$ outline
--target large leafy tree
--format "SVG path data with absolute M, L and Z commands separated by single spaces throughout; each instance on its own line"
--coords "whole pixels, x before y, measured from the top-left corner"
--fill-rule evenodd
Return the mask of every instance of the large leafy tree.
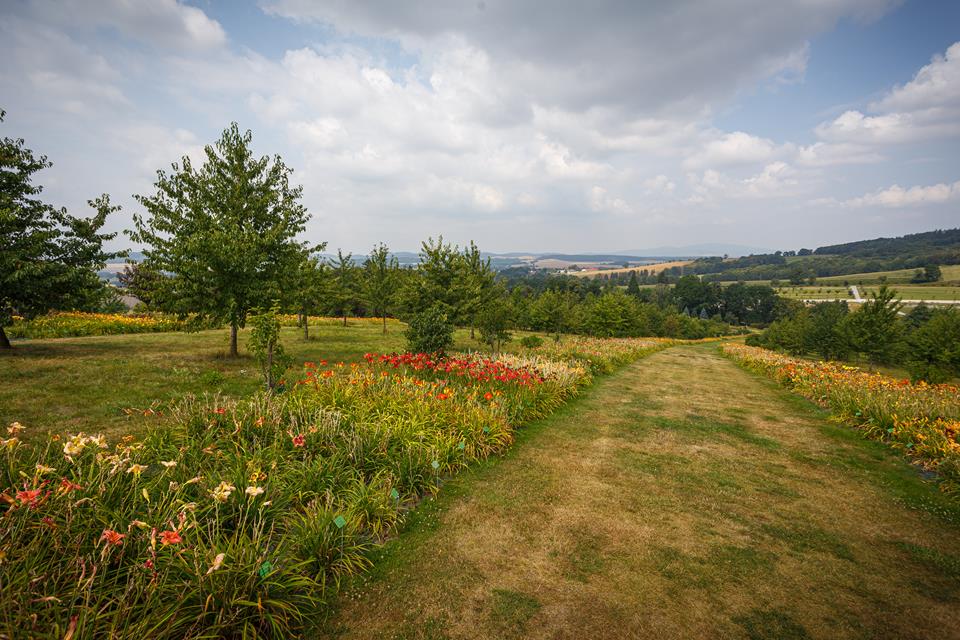
M 390 255 L 388 247 L 380 242 L 373 250 L 364 263 L 363 272 L 363 291 L 365 300 L 373 313 L 382 317 L 383 323 L 383 334 L 387 333 L 386 317 L 394 303 L 396 298 L 399 279 L 399 264 L 397 258 Z
M 89 219 L 72 217 L 63 209 L 57 209 L 41 201 L 42 186 L 33 182 L 34 174 L 53 165 L 43 156 L 37 156 L 24 146 L 24 140 L 4 137 L 0 142 L 0 348 L 10 348 L 10 343 L 2 327 L 11 323 L 14 315 L 30 317 L 55 309 L 79 309 L 95 307 L 106 298 L 108 291 L 97 275 L 107 260 L 123 254 L 104 252 L 103 242 L 113 239 L 117 235 L 100 233 L 107 217 L 120 208 L 111 205 L 107 194 L 88 202 L 97 212 Z M 5 113 L 0 110 L 0 123 Z
M 310 216 L 300 201 L 303 188 L 290 186 L 290 170 L 278 156 L 256 158 L 251 150 L 252 134 L 232 123 L 215 144 L 206 146 L 204 165 L 195 168 L 188 156 L 173 164 L 169 172 L 158 170 L 154 195 L 137 197 L 147 214 L 134 216 L 135 229 L 130 238 L 145 245 L 146 267 L 168 275 L 162 282 L 164 291 L 158 297 L 166 310 L 183 314 L 192 312 L 228 323 L 231 328 L 230 355 L 237 356 L 237 333 L 252 308 L 268 307 L 273 300 L 281 299 L 287 275 L 302 259 L 307 247 L 296 239 Z

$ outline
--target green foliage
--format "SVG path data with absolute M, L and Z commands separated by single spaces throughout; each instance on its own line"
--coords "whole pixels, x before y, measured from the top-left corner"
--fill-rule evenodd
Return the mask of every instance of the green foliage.
M 864 354 L 872 361 L 878 363 L 892 363 L 898 358 L 902 343 L 902 328 L 898 320 L 898 314 L 903 305 L 896 296 L 896 292 L 883 284 L 878 291 L 853 314 L 851 314 L 845 324 L 847 337 L 853 349 Z
M 309 339 L 309 317 L 317 314 L 328 296 L 331 287 L 329 268 L 327 264 L 316 256 L 306 256 L 296 264 L 292 276 L 292 285 L 288 305 L 297 310 L 305 339 Z M 326 246 L 325 242 L 316 247 L 316 251 L 322 251 Z
M 534 335 L 529 335 L 521 337 L 520 342 L 521 346 L 527 349 L 535 349 L 541 347 L 543 344 L 543 339 L 538 336 Z
M 331 300 L 335 313 L 342 317 L 344 326 L 346 326 L 347 318 L 353 311 L 359 299 L 359 291 L 358 270 L 353 262 L 352 253 L 345 254 L 338 248 L 337 256 L 331 264 L 332 274 L 332 290 Z
M 482 342 L 489 345 L 494 354 L 499 353 L 504 342 L 508 342 L 512 338 L 509 330 L 512 326 L 512 310 L 508 300 L 503 296 L 490 300 L 480 312 L 477 319 L 477 324 Z
M 0 143 L 0 250 L 0 347 L 10 347 L 3 329 L 11 323 L 14 315 L 30 318 L 54 310 L 95 310 L 101 308 L 111 295 L 97 275 L 107 260 L 123 254 L 103 252 L 103 242 L 113 239 L 117 235 L 100 233 L 108 216 L 120 209 L 110 204 L 109 196 L 105 194 L 88 202 L 97 214 L 88 219 L 74 217 L 41 201 L 42 186 L 34 184 L 34 174 L 53 165 L 43 156 L 38 157 L 24 146 L 24 140 L 3 137 Z M 5 113 L 0 111 L 0 123 Z
M 953 309 L 943 309 L 932 312 L 928 320 L 908 335 L 909 354 L 907 361 L 908 369 L 915 380 L 925 380 L 932 383 L 945 382 L 956 376 L 960 376 L 960 311 Z
M 942 279 L 942 273 L 940 267 L 937 265 L 926 265 L 922 270 L 918 270 L 911 280 L 914 283 L 929 283 L 936 282 Z
M 309 249 L 295 239 L 310 216 L 300 202 L 303 187 L 290 187 L 290 170 L 279 157 L 253 157 L 251 132 L 242 133 L 233 122 L 214 145 L 205 146 L 205 163 L 197 169 L 186 155 L 180 163 L 173 163 L 169 172 L 158 170 L 154 195 L 136 197 L 147 213 L 134 215 L 135 230 L 130 238 L 145 245 L 146 267 L 157 273 L 170 274 L 160 280 L 161 290 L 157 298 L 165 311 L 181 313 L 194 312 L 229 323 L 232 328 L 231 355 L 236 355 L 236 329 L 244 325 L 249 310 L 282 298 L 289 275 Z
M 805 350 L 817 352 L 824 360 L 842 360 L 848 357 L 851 349 L 846 330 L 849 311 L 846 301 L 835 301 L 814 305 L 811 309 L 809 315 L 809 323 L 805 340 Z
M 248 345 L 251 352 L 255 357 L 260 367 L 267 390 L 275 390 L 285 371 L 293 364 L 293 358 L 286 353 L 280 341 L 280 331 L 279 306 L 275 305 L 267 310 L 254 310 L 250 318 L 252 328 Z
M 453 345 L 453 332 L 454 328 L 442 304 L 437 304 L 418 314 L 414 315 L 405 334 L 409 351 L 416 353 L 442 354 Z
M 399 281 L 399 265 L 396 257 L 391 257 L 387 246 L 382 243 L 375 247 L 364 264 L 362 287 L 365 301 L 369 306 L 370 311 L 383 318 L 383 333 L 387 331 L 386 317 L 391 310 L 396 300 Z
M 626 291 L 628 295 L 635 296 L 640 296 L 640 290 L 636 272 L 632 271 L 630 274 L 630 278 L 627 287 Z

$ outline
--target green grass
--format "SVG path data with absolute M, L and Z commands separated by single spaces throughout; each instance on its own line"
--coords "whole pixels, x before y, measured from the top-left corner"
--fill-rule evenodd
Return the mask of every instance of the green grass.
M 146 409 L 155 403 L 162 404 L 189 394 L 219 393 L 233 397 L 246 396 L 259 388 L 261 381 L 255 360 L 246 353 L 247 329 L 240 333 L 240 358 L 227 358 L 229 332 L 224 329 L 189 333 L 180 332 L 14 341 L 14 349 L 0 351 L 0 425 L 18 420 L 29 429 L 23 435 L 29 438 L 45 432 L 80 431 L 101 432 L 114 436 L 131 431 L 137 423 L 123 411 L 130 408 Z M 353 362 L 369 351 L 389 352 L 405 350 L 404 324 L 390 321 L 386 336 L 378 323 L 365 320 L 351 320 L 345 328 L 333 319 L 311 327 L 311 340 L 304 340 L 300 329 L 283 328 L 282 341 L 298 367 L 305 361 Z M 482 345 L 469 339 L 469 331 L 457 331 L 457 348 L 478 350 Z

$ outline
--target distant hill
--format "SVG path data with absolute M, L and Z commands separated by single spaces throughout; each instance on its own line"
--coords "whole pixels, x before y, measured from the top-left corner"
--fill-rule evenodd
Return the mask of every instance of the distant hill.
M 894 238 L 881 238 L 820 247 L 814 251 L 805 250 L 757 254 L 726 260 L 716 257 L 700 258 L 686 268 L 707 279 L 723 281 L 744 280 L 808 280 L 812 278 L 919 268 L 929 265 L 960 265 L 960 228 L 912 234 Z
M 681 257 L 730 256 L 736 257 L 757 254 L 773 253 L 769 248 L 762 248 L 735 244 L 708 243 L 680 246 L 663 246 L 645 249 L 623 251 L 618 253 L 639 257 Z
M 935 252 L 944 249 L 955 249 L 960 246 L 960 228 L 955 229 L 938 230 L 890 238 L 885 237 L 821 247 L 815 250 L 813 254 L 820 255 L 887 256 Z

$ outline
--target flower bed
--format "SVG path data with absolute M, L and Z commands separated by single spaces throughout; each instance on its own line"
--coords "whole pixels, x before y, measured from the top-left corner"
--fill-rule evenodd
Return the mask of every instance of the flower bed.
M 908 454 L 925 467 L 939 472 L 942 477 L 941 489 L 950 492 L 960 491 L 960 388 L 953 385 L 917 383 L 862 371 L 857 368 L 831 362 L 813 362 L 785 356 L 769 350 L 737 344 L 725 344 L 720 348 L 724 354 L 745 367 L 771 377 L 782 385 L 795 391 L 829 409 L 838 421 L 857 427 L 869 438 L 885 441 Z

